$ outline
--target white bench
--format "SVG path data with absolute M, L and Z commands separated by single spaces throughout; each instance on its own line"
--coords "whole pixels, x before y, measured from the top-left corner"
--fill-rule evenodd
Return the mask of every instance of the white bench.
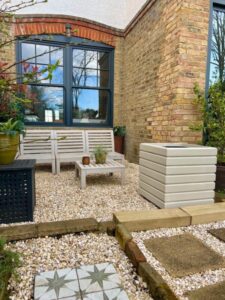
M 88 155 L 86 152 L 85 139 L 85 135 L 83 130 L 58 130 L 54 132 L 55 136 L 55 147 L 56 169 L 56 174 L 60 173 L 60 167 L 61 163 L 68 162 L 73 162 L 77 160 L 81 160 L 84 155 Z
M 71 162 L 73 163 L 77 160 L 81 160 L 84 155 L 92 155 L 97 146 L 102 146 L 108 153 L 107 158 L 110 159 L 119 161 L 124 165 L 124 155 L 123 155 L 114 151 L 114 139 L 113 130 L 45 130 L 47 129 L 39 130 L 32 130 L 28 129 L 24 138 L 21 134 L 20 149 L 20 153 L 17 159 L 36 159 L 37 164 L 52 164 L 52 173 L 60 173 L 60 167 L 61 163 Z
M 108 159 L 117 160 L 124 164 L 124 155 L 116 152 L 115 151 L 113 130 L 85 130 L 86 140 L 87 152 L 91 154 L 92 154 L 97 146 L 102 146 L 108 153 L 107 157 Z
M 35 159 L 37 164 L 51 164 L 52 166 L 52 173 L 56 174 L 55 173 L 56 169 L 55 168 L 55 151 L 54 132 L 51 130 L 27 130 L 25 136 L 21 135 L 20 138 L 20 152 L 18 156 L 17 155 L 17 159 Z

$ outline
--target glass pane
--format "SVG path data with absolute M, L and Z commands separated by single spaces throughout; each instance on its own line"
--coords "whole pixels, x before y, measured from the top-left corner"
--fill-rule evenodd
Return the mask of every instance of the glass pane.
M 26 98 L 30 99 L 32 101 L 26 105 L 25 112 L 25 120 L 28 122 L 46 122 L 63 123 L 63 98 L 64 100 L 63 88 L 55 87 L 33 86 L 27 86 L 26 94 Z
M 53 84 L 63 84 L 63 67 L 57 67 L 56 70 L 53 71 L 52 76 L 53 76 L 51 82 Z
M 84 86 L 85 84 L 85 69 L 75 68 L 73 70 L 72 78 L 72 82 L 73 86 Z
M 34 64 L 35 60 L 35 46 L 34 44 L 22 43 L 22 60 L 26 60 L 28 62 L 33 62 Z
M 98 85 L 98 72 L 97 70 L 87 69 L 82 69 L 74 68 L 73 71 L 73 86 L 80 86 L 97 87 Z
M 73 49 L 73 66 L 75 67 L 84 68 L 85 66 L 85 51 L 83 50 Z
M 35 64 L 27 63 L 29 62 L 26 62 L 22 63 L 22 73 L 25 74 L 30 73 L 36 70 L 36 68 Z
M 85 82 L 85 86 L 92 87 L 97 87 L 98 85 L 98 75 L 97 70 L 86 69 L 85 76 L 84 75 Z
M 85 66 L 86 68 L 90 68 L 97 69 L 98 63 L 98 52 L 96 51 L 86 51 L 86 59 Z
M 50 82 L 49 77 L 48 79 L 49 74 L 47 70 L 47 66 L 45 65 L 37 65 L 36 69 L 38 73 L 37 74 L 37 78 L 38 82 L 43 83 L 48 83 Z
M 60 63 L 58 64 L 63 65 L 63 49 L 61 49 L 57 47 L 50 47 L 51 52 L 52 51 L 54 51 L 50 53 L 51 60 L 51 64 L 55 64 L 58 60 L 59 62 Z
M 22 72 L 24 75 L 24 82 L 35 82 L 37 78 L 38 72 L 37 74 L 38 70 L 37 65 L 26 62 L 23 62 L 25 63 L 22 63 Z
M 42 64 L 49 64 L 49 46 L 41 45 L 36 45 L 36 53 L 37 57 L 36 59 L 37 63 Z
M 104 71 L 100 70 L 98 71 L 99 79 L 99 87 L 108 87 L 109 83 L 109 73 L 108 71 Z
M 219 79 L 223 81 L 225 80 L 225 50 L 224 52 L 225 44 L 225 12 L 216 10 L 214 10 L 213 17 L 213 25 L 212 40 L 211 51 L 210 72 L 210 84 L 212 84 L 219 80 Z
M 109 102 L 109 95 L 108 91 L 93 90 L 83 89 L 73 89 L 73 113 L 72 111 L 73 119 L 73 123 L 87 123 L 102 124 L 106 123 L 107 119 L 107 115 Z
M 105 70 L 109 69 L 109 53 L 105 52 L 107 53 L 103 52 L 99 52 L 98 63 L 98 68 L 101 69 L 107 69 Z

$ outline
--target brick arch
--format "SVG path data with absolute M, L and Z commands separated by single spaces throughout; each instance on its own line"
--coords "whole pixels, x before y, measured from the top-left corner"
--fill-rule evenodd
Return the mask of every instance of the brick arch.
M 97 24 L 93 22 L 89 21 L 79 20 L 73 18 L 65 17 L 56 17 L 58 16 L 50 17 L 51 16 L 45 17 L 34 17 L 26 16 L 22 17 L 17 15 L 15 25 L 15 36 L 23 36 L 45 34 L 50 34 L 65 35 L 65 25 L 69 23 L 72 28 L 72 36 L 77 37 L 88 39 L 97 42 L 101 42 L 111 46 L 115 46 L 115 40 L 116 36 L 120 36 L 124 35 L 120 32 L 103 25 Z

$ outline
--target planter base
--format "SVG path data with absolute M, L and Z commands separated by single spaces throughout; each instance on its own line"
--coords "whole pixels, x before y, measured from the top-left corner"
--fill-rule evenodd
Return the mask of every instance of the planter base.
M 225 190 L 225 165 L 217 165 L 216 178 L 216 190 Z

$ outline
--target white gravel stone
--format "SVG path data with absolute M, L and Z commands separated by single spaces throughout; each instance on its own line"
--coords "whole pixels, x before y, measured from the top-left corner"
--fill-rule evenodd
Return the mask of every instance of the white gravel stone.
M 155 208 L 155 206 L 143 198 L 138 193 L 138 165 L 129 163 L 127 163 L 126 166 L 125 185 L 121 186 L 120 181 L 120 174 L 115 173 L 113 176 L 105 175 L 91 175 L 87 177 L 87 188 L 81 191 L 79 185 L 79 180 L 75 178 L 75 174 L 74 167 L 64 167 L 59 175 L 52 175 L 48 169 L 38 169 L 36 172 L 36 205 L 34 217 L 35 222 L 41 222 L 92 217 L 97 218 L 98 221 L 112 219 L 112 213 L 116 211 L 125 210 L 138 210 Z
M 188 291 L 194 290 L 205 286 L 220 282 L 225 280 L 225 267 L 218 270 L 204 272 L 181 278 L 175 278 L 170 275 L 158 260 L 154 257 L 150 251 L 145 248 L 144 241 L 147 239 L 161 237 L 167 237 L 181 234 L 186 233 L 190 233 L 199 239 L 208 246 L 221 255 L 225 257 L 225 243 L 212 236 L 207 230 L 212 229 L 221 228 L 225 228 L 225 221 L 206 224 L 186 227 L 163 229 L 152 230 L 144 232 L 140 232 L 132 233 L 133 237 L 135 241 L 143 252 L 146 257 L 148 262 L 152 266 L 158 271 L 175 293 L 181 300 L 185 300 L 189 299 L 183 295 Z
M 106 262 L 112 262 L 120 277 L 123 286 L 128 295 L 130 300 L 151 300 L 148 290 L 142 280 L 137 274 L 131 263 L 120 248 L 119 245 L 114 237 L 110 237 L 105 234 L 88 233 L 90 234 L 66 235 L 59 239 L 50 237 L 27 240 L 9 244 L 7 247 L 22 254 L 22 266 L 18 269 L 19 275 L 18 281 L 12 278 L 9 285 L 10 295 L 10 299 L 15 300 L 29 300 L 33 299 L 33 291 L 34 277 L 38 272 L 42 272 L 59 269 L 79 267 L 81 265 L 96 264 Z

